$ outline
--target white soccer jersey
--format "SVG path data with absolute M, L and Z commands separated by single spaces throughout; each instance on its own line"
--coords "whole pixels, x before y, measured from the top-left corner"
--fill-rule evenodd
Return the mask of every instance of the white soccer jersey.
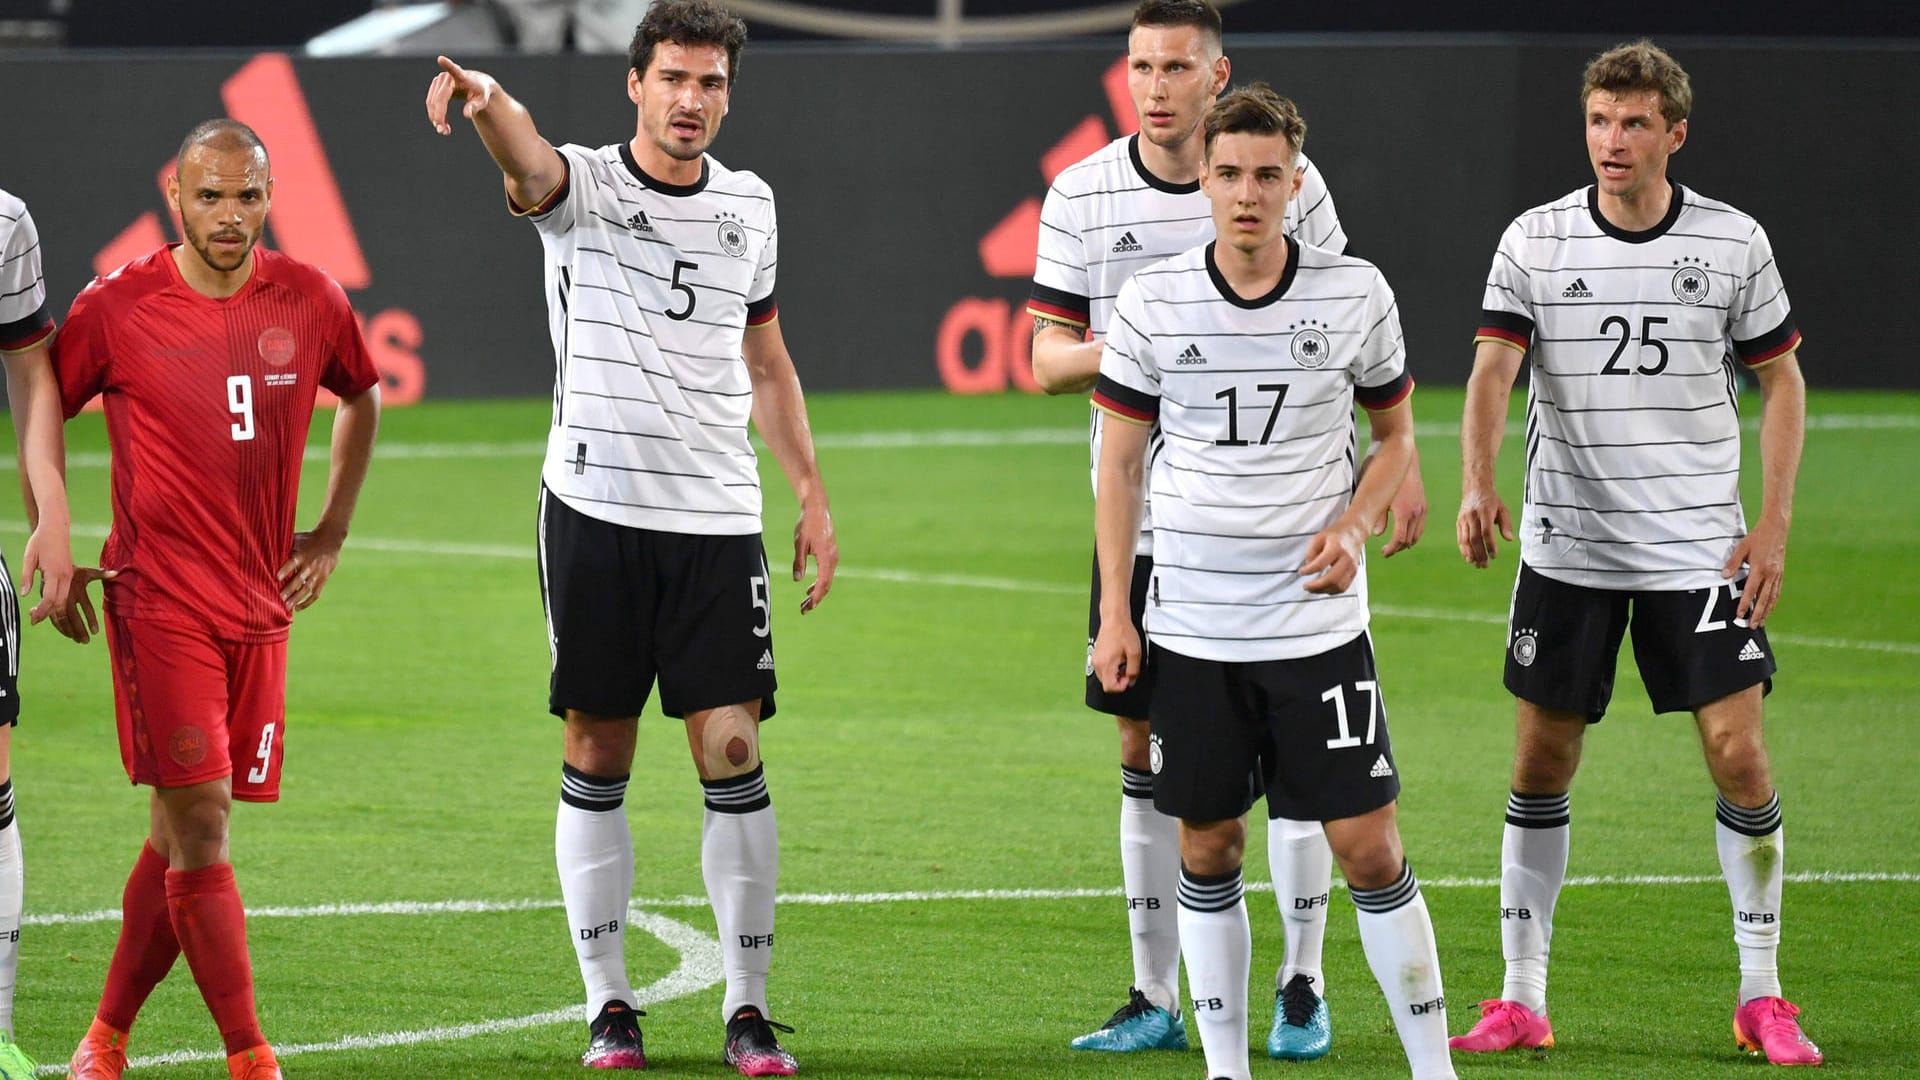
M 1740 442 L 1735 361 L 1757 368 L 1799 347 L 1800 339 L 1766 234 L 1751 216 L 1674 184 L 1670 213 L 1649 231 L 1631 233 L 1613 226 L 1599 214 L 1596 187 L 1586 188 L 1518 216 L 1502 236 L 1485 293 L 1479 341 L 1498 340 L 1527 352 L 1532 365 L 1526 440 L 1526 482 L 1520 526 L 1523 561 L 1547 578 L 1597 588 L 1687 590 L 1722 585 L 1721 567 L 1746 530 L 1739 494 Z
M 1028 309 L 1035 314 L 1090 329 L 1094 339 L 1105 340 L 1120 286 L 1135 272 L 1211 239 L 1210 203 L 1197 183 L 1171 184 L 1151 174 L 1140 159 L 1137 135 L 1118 139 L 1057 175 L 1043 204 L 1034 283 Z M 1297 160 L 1304 171 L 1300 194 L 1289 204 L 1282 228 L 1304 244 L 1340 252 L 1348 245 L 1324 178 L 1303 153 Z M 1095 410 L 1090 423 L 1091 465 L 1096 490 L 1103 415 Z M 1151 553 L 1151 535 L 1145 518 L 1138 554 Z
M 748 432 L 753 390 L 742 352 L 744 329 L 773 320 L 777 238 L 770 188 L 752 172 L 735 172 L 706 156 L 700 180 L 690 185 L 669 185 L 642 172 L 625 143 L 591 149 L 571 144 L 559 147 L 568 175 L 553 195 L 530 211 L 547 255 L 545 281 L 557 368 L 552 426 L 542 475 L 545 486 L 572 508 L 605 521 L 655 531 L 715 535 L 758 534 L 762 495 Z
M 1331 596 L 1306 593 L 1300 573 L 1312 537 L 1333 523 L 1349 506 L 1357 478 L 1359 450 L 1354 403 L 1381 410 L 1399 405 L 1412 391 L 1394 294 L 1377 268 L 1363 260 L 1297 244 L 1288 270 L 1271 294 L 1254 300 L 1240 299 L 1220 276 L 1209 243 L 1137 274 L 1121 289 L 1093 400 L 1097 408 L 1133 422 L 1157 423 L 1165 443 L 1150 468 L 1155 560 L 1146 618 L 1149 635 L 1157 645 L 1196 659 L 1243 662 L 1310 657 L 1340 646 L 1366 630 L 1369 620 L 1364 562 L 1348 591 Z
M 54 325 L 45 307 L 46 294 L 36 227 L 23 201 L 0 189 L 0 353 L 21 351 L 43 343 L 52 335 Z

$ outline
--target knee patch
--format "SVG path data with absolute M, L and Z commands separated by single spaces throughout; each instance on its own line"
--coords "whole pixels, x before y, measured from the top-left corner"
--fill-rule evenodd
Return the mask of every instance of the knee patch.
M 745 709 L 737 706 L 730 706 L 714 710 L 708 715 L 700 733 L 701 764 L 707 774 L 717 777 L 737 776 L 754 770 L 759 766 L 758 723 Z

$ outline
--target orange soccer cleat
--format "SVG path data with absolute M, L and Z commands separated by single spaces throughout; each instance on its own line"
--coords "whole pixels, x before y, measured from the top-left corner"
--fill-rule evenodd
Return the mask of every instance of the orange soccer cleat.
M 127 1063 L 126 1050 L 128 1035 L 109 1026 L 96 1018 L 72 1056 L 66 1080 L 120 1080 Z

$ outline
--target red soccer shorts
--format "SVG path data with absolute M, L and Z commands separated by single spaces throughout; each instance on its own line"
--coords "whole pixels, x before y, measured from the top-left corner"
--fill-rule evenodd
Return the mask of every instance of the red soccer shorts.
M 286 641 L 243 643 L 219 640 L 193 628 L 147 620 L 129 620 L 108 613 L 107 625 L 122 760 L 132 783 L 157 787 L 183 787 L 232 775 L 234 799 L 269 803 L 279 798 L 285 723 Z

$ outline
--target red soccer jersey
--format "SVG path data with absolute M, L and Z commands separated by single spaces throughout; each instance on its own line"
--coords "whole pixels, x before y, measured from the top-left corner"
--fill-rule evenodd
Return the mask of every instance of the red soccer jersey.
M 346 396 L 368 390 L 378 379 L 345 293 L 325 272 L 272 251 L 256 249 L 253 276 L 237 294 L 224 300 L 205 297 L 182 281 L 169 245 L 94 281 L 77 297 L 53 348 L 53 364 L 69 419 L 98 393 L 104 402 L 111 452 L 112 529 L 101 553 L 101 566 L 121 573 L 105 586 L 107 604 L 123 617 L 195 624 L 228 641 L 270 641 L 285 637 L 292 619 L 274 575 L 291 553 L 301 465 L 318 386 Z

